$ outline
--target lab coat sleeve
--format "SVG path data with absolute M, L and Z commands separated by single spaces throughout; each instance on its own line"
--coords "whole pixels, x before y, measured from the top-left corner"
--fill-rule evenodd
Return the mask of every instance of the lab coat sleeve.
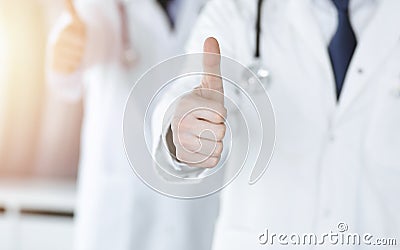
M 230 20 L 238 20 L 237 15 L 237 7 L 233 1 L 219 0 L 208 2 L 204 8 L 192 32 L 186 47 L 186 52 L 191 53 L 202 52 L 203 43 L 206 38 L 211 36 L 217 38 L 220 44 L 222 54 L 229 57 L 234 57 L 235 45 L 232 41 L 234 41 L 235 34 L 234 33 L 236 22 Z M 167 122 L 162 124 L 161 128 L 156 126 L 153 128 L 154 142 L 153 154 L 157 162 L 162 163 L 164 169 L 167 168 L 169 172 L 181 177 L 188 178 L 194 178 L 201 179 L 201 177 L 207 175 L 210 170 L 206 169 L 190 167 L 177 161 L 170 153 L 165 145 L 166 134 L 170 126 L 173 114 L 167 114 L 166 111 L 167 104 L 161 102 L 157 109 L 153 124 L 161 124 L 157 117 L 167 117 Z M 179 93 L 178 89 L 171 91 L 165 95 L 164 101 L 169 100 L 173 100 Z M 220 162 L 224 162 L 229 150 L 224 149 L 221 158 Z M 168 180 L 168 175 L 162 170 L 158 171 L 163 178 Z M 155 167 L 159 170 L 159 165 Z
M 113 58 L 109 48 L 115 48 L 115 42 L 112 38 L 117 31 L 110 18 L 109 11 L 115 11 L 115 6 L 111 5 L 111 1 L 105 1 L 100 4 L 90 0 L 76 1 L 76 7 L 80 17 L 86 25 L 87 39 L 87 43 L 85 47 L 84 57 L 82 63 L 76 71 L 70 74 L 64 74 L 56 72 L 50 68 L 50 59 L 53 53 L 52 49 L 60 33 L 71 21 L 70 15 L 66 12 L 62 13 L 49 36 L 46 57 L 46 77 L 48 85 L 52 91 L 61 96 L 65 99 L 71 101 L 76 101 L 81 99 L 84 89 L 83 83 L 84 74 L 87 69 L 95 65 L 110 62 Z M 106 31 L 109 36 L 106 35 Z

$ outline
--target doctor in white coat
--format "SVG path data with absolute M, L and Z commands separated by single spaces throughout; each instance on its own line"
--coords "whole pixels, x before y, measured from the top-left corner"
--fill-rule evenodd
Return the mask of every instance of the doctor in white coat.
M 367 234 L 373 235 L 366 242 L 361 238 L 361 244 L 344 243 L 347 249 L 365 249 L 367 245 L 381 244 L 379 239 L 397 238 L 397 246 L 387 246 L 383 249 L 399 249 L 400 221 L 400 156 L 400 28 L 395 24 L 400 23 L 400 2 L 396 0 L 352 0 L 348 1 L 320 0 L 264 0 L 261 11 L 261 27 L 260 58 L 271 74 L 268 92 L 275 111 L 276 121 L 276 146 L 269 168 L 261 180 L 251 187 L 247 182 L 251 166 L 246 166 L 244 172 L 223 191 L 220 212 L 213 245 L 213 250 L 250 250 L 285 247 L 291 249 L 343 249 L 341 241 L 331 243 L 326 238 L 324 246 L 297 241 L 296 235 L 315 234 L 321 243 L 324 234 L 339 232 L 362 235 Z M 205 39 L 204 50 L 233 58 L 248 66 L 254 61 L 256 34 L 257 0 L 214 0 L 208 4 L 199 19 L 188 44 L 188 52 L 202 52 Z M 190 130 L 199 126 L 219 134 L 226 129 L 221 119 L 217 120 L 208 120 L 207 110 L 214 106 L 215 111 L 223 114 L 223 101 L 198 94 L 198 90 L 194 90 L 176 109 L 175 120 L 183 121 L 181 126 L 171 125 L 173 136 L 182 138 L 173 141 L 180 164 L 194 162 L 199 152 L 191 154 L 181 152 L 183 147 L 202 138 L 202 134 L 189 136 Z M 196 106 L 200 108 L 207 107 L 200 118 L 181 120 L 179 116 Z M 223 92 L 222 82 L 205 77 L 199 86 Z M 194 167 L 212 167 L 216 165 L 221 154 L 217 146 L 212 159 Z M 231 165 L 238 161 L 233 154 L 229 160 Z M 276 237 L 272 243 L 271 234 Z M 221 140 L 223 136 L 215 138 Z
M 167 198 L 149 189 L 135 176 L 124 153 L 122 133 L 122 122 L 124 106 L 130 90 L 137 79 L 145 70 L 164 59 L 179 52 L 202 5 L 202 1 L 159 1 L 172 4 L 163 6 L 169 11 L 163 11 L 159 2 L 151 0 L 115 1 L 78 1 L 74 4 L 71 0 L 66 2 L 67 11 L 61 18 L 50 38 L 49 49 L 48 81 L 53 90 L 72 101 L 84 98 L 84 121 L 82 130 L 81 155 L 79 173 L 76 221 L 76 239 L 75 250 L 126 250 L 130 249 L 151 250 L 171 249 L 178 250 L 196 249 L 201 250 L 210 248 L 218 205 L 215 197 L 200 201 L 181 201 Z M 142 154 L 138 148 L 138 157 Z

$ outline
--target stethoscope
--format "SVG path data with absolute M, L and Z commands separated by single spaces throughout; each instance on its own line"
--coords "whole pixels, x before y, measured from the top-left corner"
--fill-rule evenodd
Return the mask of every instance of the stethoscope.
M 253 58 L 253 62 L 247 67 L 255 74 L 249 74 L 249 72 L 245 72 L 243 75 L 243 82 L 242 87 L 247 91 L 253 93 L 259 91 L 259 86 L 258 81 L 260 81 L 265 88 L 269 88 L 271 83 L 271 73 L 269 69 L 264 65 L 261 59 L 260 52 L 261 33 L 262 5 L 265 0 L 258 0 L 257 6 L 256 27 L 256 32 L 255 49 Z M 400 83 L 393 89 L 392 93 L 393 97 L 394 97 L 400 100 Z M 400 76 L 399 79 L 400 82 Z
M 258 0 L 257 6 L 256 29 L 256 40 L 253 62 L 247 68 L 255 74 L 249 74 L 249 72 L 245 72 L 243 76 L 243 86 L 246 91 L 252 92 L 257 91 L 258 87 L 258 82 L 259 80 L 266 89 L 269 85 L 270 81 L 270 72 L 266 66 L 263 63 L 260 56 L 260 49 L 261 33 L 262 5 L 265 0 Z
M 130 37 L 129 22 L 127 14 L 126 4 L 129 2 L 126 0 L 118 0 L 117 2 L 120 20 L 121 37 L 122 47 L 121 51 L 120 60 L 122 64 L 125 68 L 129 69 L 135 66 L 139 59 L 139 54 L 138 54 L 136 49 L 133 45 Z
M 253 61 L 247 68 L 254 73 L 254 75 L 247 72 L 243 72 L 243 83 L 242 85 L 245 90 L 251 92 L 257 92 L 258 82 L 259 80 L 266 89 L 269 85 L 270 81 L 270 72 L 267 67 L 263 64 L 260 55 L 261 28 L 262 10 L 262 5 L 265 0 L 258 0 L 257 6 L 256 27 L 256 35 L 254 56 Z M 126 6 L 127 0 L 118 0 L 118 6 L 120 17 L 121 28 L 122 38 L 122 45 L 121 62 L 125 67 L 130 68 L 136 64 L 139 58 L 139 56 L 136 50 L 133 46 L 129 34 L 129 22 L 127 16 L 126 10 Z

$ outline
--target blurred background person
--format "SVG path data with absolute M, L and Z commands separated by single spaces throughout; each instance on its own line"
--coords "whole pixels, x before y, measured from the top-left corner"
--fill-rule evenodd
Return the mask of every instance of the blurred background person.
M 65 11 L 57 23 L 49 39 L 48 54 L 48 82 L 51 90 L 72 102 L 83 101 L 84 112 L 82 130 L 80 167 L 79 171 L 75 247 L 82 250 L 127 249 L 155 250 L 160 249 L 209 249 L 213 233 L 214 220 L 218 211 L 216 197 L 193 201 L 186 201 L 170 199 L 150 190 L 133 174 L 124 152 L 122 134 L 122 125 L 124 106 L 130 90 L 137 79 L 148 69 L 162 60 L 179 53 L 203 3 L 199 1 L 166 1 L 140 0 L 128 1 L 110 0 L 104 1 L 84 0 L 78 1 L 66 0 Z M 140 162 L 151 167 L 151 163 Z

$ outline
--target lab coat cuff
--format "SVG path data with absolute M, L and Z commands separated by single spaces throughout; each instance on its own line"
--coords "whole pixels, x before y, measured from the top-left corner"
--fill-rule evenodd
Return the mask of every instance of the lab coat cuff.
M 65 75 L 60 73 L 57 73 L 49 69 L 47 75 L 46 73 L 47 80 L 46 80 L 51 90 L 55 93 L 60 96 L 64 99 L 71 102 L 75 102 L 80 101 L 83 95 L 83 83 L 82 85 L 83 71 L 78 71 L 69 75 Z

